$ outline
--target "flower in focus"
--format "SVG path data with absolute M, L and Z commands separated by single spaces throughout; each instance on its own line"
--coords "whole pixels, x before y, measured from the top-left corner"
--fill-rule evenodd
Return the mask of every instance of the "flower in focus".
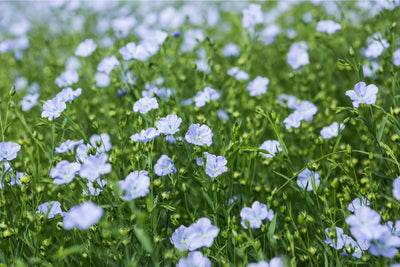
M 185 136 L 185 138 L 187 142 L 192 144 L 201 146 L 204 145 L 210 146 L 212 144 L 212 140 L 213 134 L 211 130 L 207 125 L 193 124 L 191 124 Z
M 88 201 L 83 203 L 80 205 L 72 207 L 69 211 L 64 217 L 63 224 L 63 229 L 69 230 L 75 227 L 81 230 L 87 229 L 99 221 L 103 214 L 103 209 L 92 202 Z
M 345 125 L 341 123 L 340 126 L 338 122 L 334 122 L 330 125 L 325 127 L 324 126 L 320 132 L 321 135 L 323 139 L 329 139 L 338 136 L 339 132 L 339 130 L 342 131 L 345 127 Z
M 146 143 L 152 140 L 158 136 L 159 136 L 159 131 L 152 127 L 135 134 L 130 137 L 131 140 L 137 142 L 141 142 Z
M 207 218 L 204 217 L 199 219 L 196 223 L 194 223 L 189 227 L 188 232 L 188 250 L 192 251 L 202 247 L 207 247 L 207 248 L 211 247 L 213 243 L 215 238 L 217 237 L 219 232 L 219 228 L 211 224 L 211 221 Z
M 277 152 L 281 152 L 282 150 L 281 145 L 280 147 L 280 142 L 276 140 L 266 140 L 259 148 L 259 149 L 263 149 L 268 151 L 270 153 L 268 154 L 260 152 L 260 154 L 268 158 L 273 158 L 276 154 Z
M 378 89 L 375 84 L 371 84 L 367 86 L 365 82 L 359 82 L 354 86 L 354 90 L 347 90 L 345 94 L 350 97 L 353 102 L 353 107 L 359 107 L 360 104 L 375 104 L 377 96 L 378 90 Z
M 310 171 L 307 167 L 306 169 L 302 171 L 299 175 L 297 179 L 297 183 L 299 187 L 308 191 L 312 191 L 313 189 L 313 182 L 317 188 L 320 184 L 319 173 L 315 171 Z
M 240 215 L 242 220 L 241 221 L 241 225 L 246 229 L 248 228 L 246 222 L 248 222 L 248 226 L 251 228 L 260 228 L 263 220 L 267 219 L 271 222 L 274 216 L 274 213 L 272 209 L 268 210 L 266 205 L 258 201 L 254 201 L 251 207 L 252 208 L 246 207 L 242 208 Z
M 165 155 L 162 155 L 154 166 L 154 170 L 157 176 L 164 176 L 172 173 L 176 173 L 177 171 L 172 160 L 172 159 Z
M 75 146 L 83 144 L 83 140 L 82 139 L 77 141 L 73 141 L 68 139 L 64 142 L 58 147 L 55 148 L 55 154 L 67 153 L 74 150 Z
M 86 40 L 79 44 L 77 48 L 76 47 L 75 55 L 78 56 L 83 57 L 87 57 L 91 55 L 96 50 L 97 46 L 92 39 L 86 39 Z
M 3 161 L 10 161 L 16 158 L 18 153 L 19 152 L 21 147 L 19 144 L 11 142 L 0 142 L 0 162 Z
M 50 172 L 50 178 L 51 176 L 54 180 L 55 178 L 54 183 L 58 185 L 63 184 L 67 184 L 71 182 L 79 171 L 81 166 L 79 163 L 73 162 L 75 163 L 70 163 L 69 161 L 65 160 L 63 160 L 56 165 L 56 167 L 52 168 Z
M 182 121 L 183 120 L 176 115 L 174 114 L 170 115 L 167 115 L 166 117 L 159 119 L 156 125 L 159 132 L 160 133 L 167 135 L 172 135 L 179 131 L 179 127 Z
M 207 175 L 213 178 L 217 177 L 223 173 L 227 172 L 228 168 L 226 167 L 227 161 L 225 157 L 221 156 L 216 156 L 212 154 L 208 153 L 206 155 L 206 169 L 205 171 Z
M 92 182 L 98 178 L 103 174 L 107 174 L 111 172 L 111 164 L 107 163 L 108 159 L 108 155 L 104 154 L 99 154 L 101 155 L 95 155 L 89 156 L 85 158 L 81 166 L 79 174 L 81 177 L 86 178 L 90 181 L 92 181 Z
M 252 81 L 248 83 L 247 89 L 249 92 L 250 96 L 254 96 L 261 95 L 266 93 L 269 82 L 269 79 L 265 77 L 262 77 L 258 76 Z
M 188 232 L 187 231 L 188 228 L 183 225 L 180 226 L 180 227 L 175 230 L 170 239 L 171 243 L 180 251 L 183 251 L 188 250 L 187 235 Z
M 41 114 L 41 117 L 44 118 L 48 118 L 49 121 L 51 121 L 55 118 L 57 118 L 60 116 L 61 112 L 65 110 L 66 108 L 66 104 L 58 98 L 54 98 L 54 99 L 46 101 L 43 105 L 43 110 Z
M 133 107 L 133 111 L 135 112 L 139 112 L 143 114 L 145 114 L 151 110 L 153 109 L 157 109 L 158 107 L 158 103 L 156 98 L 154 97 L 150 98 L 146 97 L 142 97 L 144 98 L 141 98 L 137 101 L 135 103 Z
M 122 180 L 118 182 L 119 187 L 121 191 L 125 191 L 125 195 L 121 198 L 125 200 L 125 201 L 129 201 L 137 198 L 146 196 L 149 193 L 150 179 L 147 171 L 136 171 L 132 172 L 127 176 L 125 180 Z

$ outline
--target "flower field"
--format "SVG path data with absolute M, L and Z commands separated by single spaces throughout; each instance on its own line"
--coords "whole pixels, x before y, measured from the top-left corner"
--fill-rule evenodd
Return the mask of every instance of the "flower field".
M 176 1 L 2 1 L 0 5 L 0 266 L 331 266 L 400 266 L 400 77 L 400 1 Z

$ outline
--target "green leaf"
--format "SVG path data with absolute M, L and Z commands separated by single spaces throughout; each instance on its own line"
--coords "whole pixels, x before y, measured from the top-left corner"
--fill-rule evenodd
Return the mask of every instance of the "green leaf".
M 385 115 L 385 116 L 380 126 L 377 134 L 377 138 L 378 142 L 380 142 L 382 138 L 383 133 L 386 123 L 388 119 L 388 115 Z

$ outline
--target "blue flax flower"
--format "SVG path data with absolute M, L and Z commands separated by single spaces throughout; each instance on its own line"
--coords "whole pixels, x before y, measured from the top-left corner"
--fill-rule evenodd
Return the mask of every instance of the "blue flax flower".
M 51 176 L 54 180 L 55 178 L 54 183 L 58 185 L 63 184 L 67 184 L 71 182 L 75 177 L 75 176 L 79 171 L 81 167 L 82 166 L 78 163 L 74 162 L 75 163 L 70 163 L 69 161 L 65 160 L 63 160 L 56 165 L 56 167 L 52 168 L 50 172 L 50 178 Z
M 347 90 L 345 94 L 350 97 L 353 102 L 353 107 L 359 107 L 360 104 L 375 104 L 377 96 L 378 90 L 377 86 L 373 84 L 369 84 L 367 87 L 365 82 L 359 82 L 354 86 L 354 90 Z
M 83 203 L 80 205 L 72 207 L 69 212 L 65 216 L 63 222 L 63 229 L 69 230 L 75 227 L 81 230 L 87 229 L 99 221 L 103 214 L 103 209 L 92 202 L 88 201 Z
M 172 159 L 165 155 L 162 155 L 158 160 L 154 167 L 154 172 L 155 170 L 156 175 L 160 176 L 164 176 L 172 173 L 176 173 L 177 171 L 172 160 Z
M 155 97 L 150 98 L 146 97 L 142 97 L 144 98 L 141 98 L 137 101 L 135 103 L 133 107 L 133 111 L 135 112 L 139 112 L 143 114 L 145 114 L 151 110 L 153 109 L 157 109 L 158 107 L 158 103 Z
M 242 220 L 241 221 L 241 225 L 246 229 L 248 228 L 246 224 L 246 222 L 247 222 L 250 228 L 260 228 L 263 220 L 267 219 L 271 222 L 274 216 L 274 213 L 272 209 L 268 210 L 266 205 L 257 201 L 256 201 L 252 204 L 251 208 L 247 207 L 242 208 L 240 215 Z
M 213 243 L 215 238 L 217 237 L 219 232 L 219 228 L 211 224 L 211 221 L 207 218 L 204 217 L 199 219 L 196 223 L 194 223 L 189 227 L 188 232 L 188 250 L 192 251 L 202 247 L 207 247 L 207 248 L 211 247 Z
M 213 134 L 211 130 L 207 125 L 193 124 L 191 124 L 185 136 L 185 138 L 187 142 L 192 144 L 201 146 L 204 145 L 210 146 L 212 144 L 212 140 Z
M 318 187 L 320 183 L 319 174 L 319 173 L 315 171 L 310 171 L 307 167 L 306 169 L 302 171 L 299 175 L 297 179 L 297 183 L 299 187 L 308 191 L 312 191 L 313 189 L 313 181 L 316 187 Z
M 148 175 L 148 171 L 136 171 L 132 172 L 127 176 L 125 180 L 122 180 L 118 182 L 119 188 L 120 186 L 121 191 L 125 191 L 125 195 L 121 198 L 127 201 L 138 198 L 139 197 L 143 197 L 147 195 L 149 191 L 150 181 L 150 179 Z
M 227 172 L 228 168 L 226 167 L 227 161 L 225 157 L 221 156 L 216 156 L 212 154 L 208 153 L 206 155 L 206 169 L 205 171 L 207 175 L 213 178 L 217 177 L 223 173 Z
M 8 161 L 12 160 L 16 158 L 18 153 L 19 152 L 21 147 L 19 144 L 11 142 L 0 142 L 0 162 L 3 161 Z
M 82 139 L 77 141 L 73 141 L 69 139 L 64 142 L 58 147 L 55 148 L 55 154 L 67 153 L 74 150 L 75 146 L 83 144 L 83 140 Z
M 176 266 L 177 267 L 192 267 L 196 266 L 207 267 L 211 267 L 211 261 L 200 252 L 199 251 L 195 251 L 189 253 L 187 258 L 181 258 Z
M 183 120 L 176 115 L 172 114 L 173 115 L 167 115 L 166 117 L 159 119 L 159 120 L 156 124 L 157 128 L 160 134 L 161 133 L 167 135 L 172 135 L 179 131 L 179 127 L 182 121 Z
M 56 214 L 60 214 L 61 216 L 65 216 L 66 212 L 64 212 L 61 210 L 61 206 L 60 202 L 56 201 L 52 201 L 49 203 L 50 202 L 46 202 L 38 206 L 38 210 L 37 213 L 42 213 L 47 216 L 48 219 L 50 219 L 54 218 Z
M 80 176 L 87 179 L 92 182 L 98 178 L 103 174 L 106 174 L 111 172 L 111 164 L 107 163 L 108 159 L 108 155 L 104 154 L 100 154 L 100 155 L 89 156 L 85 159 L 84 160 L 82 165 L 80 169 Z
M 146 143 L 152 140 L 158 136 L 159 136 L 159 131 L 152 127 L 135 134 L 130 137 L 131 140 L 137 142 L 141 142 Z

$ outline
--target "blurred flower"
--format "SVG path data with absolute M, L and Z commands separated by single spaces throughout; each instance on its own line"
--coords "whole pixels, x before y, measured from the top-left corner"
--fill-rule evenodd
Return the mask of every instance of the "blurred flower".
M 373 77 L 376 73 L 378 70 L 380 66 L 377 62 L 372 61 L 372 62 L 367 63 L 363 65 L 363 69 L 364 77 Z
M 269 82 L 269 79 L 265 77 L 262 77 L 258 76 L 252 81 L 248 84 L 247 88 L 248 92 L 249 90 L 250 96 L 254 96 L 261 95 L 266 93 Z
M 310 171 L 307 167 L 306 169 L 302 171 L 299 175 L 297 179 L 297 183 L 299 187 L 308 191 L 312 191 L 313 189 L 313 181 L 316 187 L 318 187 L 320 183 L 319 174 L 319 173 L 315 171 Z
M 283 123 L 285 124 L 285 128 L 287 129 L 294 128 L 298 128 L 301 124 L 301 117 L 299 113 L 297 112 L 295 112 L 291 114 L 286 118 L 284 119 Z
M 0 162 L 3 161 L 10 161 L 16 158 L 18 153 L 19 152 L 21 147 L 19 144 L 11 142 L 0 142 Z
M 130 59 L 135 59 L 141 61 L 145 61 L 149 59 L 151 55 L 151 53 L 147 50 L 145 46 L 140 44 L 138 45 L 137 46 L 134 42 L 130 42 L 125 46 L 119 49 L 119 51 L 125 61 L 132 60 Z
M 275 24 L 270 24 L 262 31 L 260 35 L 260 39 L 263 43 L 265 45 L 269 45 L 273 43 L 278 35 L 281 31 L 281 27 Z
M 382 54 L 384 50 L 390 46 L 387 40 L 383 39 L 382 40 L 382 36 L 378 33 L 375 33 L 374 36 L 375 37 L 371 38 L 370 37 L 367 41 L 369 44 L 366 50 L 365 51 L 365 56 L 369 58 L 374 58 L 378 57 Z M 373 38 L 379 39 L 377 40 L 375 40 Z
M 84 188 L 82 194 L 85 195 L 97 196 L 103 191 L 102 189 L 107 183 L 107 181 L 106 180 L 102 180 L 99 178 L 94 181 L 96 181 L 99 188 L 94 188 L 93 183 L 92 181 L 88 181 L 88 183 L 86 184 L 88 188 L 86 191 Z
M 167 115 L 167 116 L 162 118 L 157 121 L 156 125 L 159 132 L 160 133 L 167 135 L 172 135 L 179 131 L 179 127 L 182 121 L 182 119 L 177 116 L 178 115 L 172 114 L 171 115 Z
M 393 186 L 392 193 L 394 198 L 398 200 L 400 200 L 400 176 L 398 177 L 397 178 L 393 180 Z M 1 155 L 0 157 L 1 159 Z
M 220 98 L 220 94 L 214 89 L 210 87 L 205 87 L 203 91 L 199 91 L 195 96 L 195 103 L 196 107 L 203 107 L 206 103 L 217 100 Z
M 66 104 L 58 98 L 54 98 L 54 99 L 46 101 L 43 105 L 43 110 L 41 114 L 41 117 L 44 118 L 48 118 L 49 121 L 51 121 L 55 118 L 57 118 L 60 116 L 61 112 L 65 110 L 66 108 Z
M 281 106 L 283 106 L 283 108 L 286 104 L 288 108 L 292 109 L 296 109 L 297 105 L 298 105 L 297 101 L 298 101 L 296 97 L 292 95 L 288 95 L 283 93 L 278 96 L 279 101 Z
M 63 229 L 69 230 L 75 227 L 81 230 L 87 229 L 99 221 L 103 214 L 103 209 L 92 202 L 88 201 L 83 203 L 80 205 L 72 207 L 68 213 L 64 216 L 63 225 Z
M 274 213 L 272 209 L 268 210 L 266 205 L 258 201 L 254 201 L 251 207 L 252 208 L 246 207 L 242 208 L 240 215 L 242 220 L 241 221 L 241 225 L 246 229 L 248 228 L 246 224 L 246 220 L 247 221 L 250 228 L 260 228 L 263 220 L 267 219 L 271 222 L 274 216 Z
M 144 98 L 141 98 L 137 101 L 135 103 L 133 107 L 133 111 L 135 112 L 139 112 L 143 114 L 145 114 L 149 111 L 153 109 L 158 109 L 158 103 L 156 98 L 154 97 L 150 98 L 146 97 L 142 97 Z
M 350 230 L 353 236 L 358 240 L 370 240 L 371 232 L 376 231 L 379 225 L 381 218 L 380 214 L 370 208 L 366 206 L 363 206 L 355 210 L 354 215 L 351 215 L 346 218 L 346 223 L 350 225 Z
M 400 64 L 400 49 L 397 49 L 393 54 L 393 63 L 395 66 L 399 66 Z
M 190 29 L 184 34 L 184 38 L 181 47 L 181 51 L 185 53 L 186 52 L 188 52 L 193 51 L 197 44 L 204 41 L 205 40 L 205 36 L 203 30 L 201 29 Z
M 229 43 L 225 45 L 223 49 L 223 53 L 225 57 L 236 57 L 240 55 L 240 49 L 236 44 L 232 43 Z
M 211 247 L 213 243 L 215 238 L 217 237 L 219 232 L 219 228 L 211 224 L 211 221 L 207 218 L 204 217 L 199 219 L 196 223 L 194 223 L 187 229 L 188 233 L 187 239 L 188 241 L 188 250 L 192 251 L 202 247 L 207 247 L 207 248 Z
M 61 209 L 61 203 L 58 201 L 52 201 L 50 202 L 46 202 L 38 206 L 37 214 L 38 213 L 42 213 L 47 216 L 48 219 L 50 219 L 54 218 L 56 214 L 60 214 L 61 216 L 65 216 L 66 212 L 63 212 Z
M 109 86 L 111 81 L 110 76 L 106 74 L 101 72 L 98 72 L 95 74 L 96 86 L 102 88 Z
M 207 267 L 211 267 L 211 261 L 200 252 L 198 251 L 194 251 L 189 253 L 187 258 L 181 258 L 176 266 L 177 267 L 192 267 L 196 266 Z
M 301 101 L 300 103 L 296 105 L 295 109 L 295 113 L 297 113 L 300 119 L 301 120 L 308 121 L 312 120 L 314 115 L 316 114 L 318 109 L 317 108 L 314 104 L 308 101 Z
M 86 39 L 86 40 L 79 44 L 77 48 L 76 47 L 75 55 L 78 56 L 83 57 L 87 57 L 91 55 L 95 51 L 97 46 L 92 39 Z
M 226 167 L 227 161 L 225 157 L 221 156 L 216 156 L 212 154 L 208 153 L 206 155 L 206 169 L 205 171 L 208 176 L 213 178 L 217 177 L 223 173 L 227 172 L 228 168 Z
M 122 180 L 118 182 L 119 187 L 121 191 L 125 191 L 125 195 L 122 198 L 123 200 L 128 201 L 135 199 L 139 197 L 143 197 L 147 195 L 149 193 L 150 179 L 148 175 L 148 171 L 136 171 L 132 172 L 127 176 L 125 180 Z
M 107 163 L 108 159 L 108 155 L 104 154 L 99 154 L 101 155 L 95 155 L 89 156 L 83 160 L 83 164 L 81 165 L 80 172 L 80 176 L 87 179 L 92 182 L 98 178 L 103 174 L 107 174 L 111 172 L 111 164 Z
M 76 90 L 75 91 L 68 87 L 68 88 L 63 89 L 62 91 L 57 94 L 55 98 L 58 98 L 59 100 L 59 101 L 67 103 L 67 102 L 71 102 L 76 98 L 81 95 L 82 90 L 83 89 L 79 88 Z
M 74 162 L 72 163 L 66 160 L 62 160 L 64 161 L 59 162 L 55 167 L 51 169 L 50 174 L 50 178 L 51 176 L 54 180 L 54 184 L 60 185 L 61 184 L 67 184 L 71 182 L 79 171 L 81 166 L 79 163 Z
M 325 236 L 326 238 L 325 243 L 329 244 L 329 245 L 337 250 L 338 250 L 342 249 L 345 245 L 345 235 L 342 228 L 336 227 L 335 226 L 334 230 L 331 228 L 326 228 L 325 231 Z M 334 237 L 335 238 L 331 238 L 329 237 L 331 232 L 335 232 Z
M 145 130 L 143 130 L 139 133 L 135 134 L 130 137 L 131 140 L 137 142 L 141 142 L 146 143 L 152 140 L 158 136 L 160 135 L 159 131 L 152 127 L 149 128 Z
M 154 170 L 157 176 L 164 176 L 172 173 L 176 173 L 177 171 L 172 160 L 172 159 L 165 155 L 162 155 L 154 166 Z
M 394 223 L 391 221 L 386 222 L 385 224 L 393 235 L 400 237 L 400 220 L 398 220 Z
M 227 121 L 229 120 L 229 116 L 227 112 L 224 110 L 220 109 L 218 110 L 217 111 L 217 117 L 222 120 Z
M 263 23 L 264 22 L 263 13 L 260 5 L 256 4 L 250 4 L 247 8 L 242 11 L 242 16 L 243 14 L 242 20 L 242 24 L 244 28 L 251 29 L 257 24 Z
M 191 124 L 185 136 L 185 138 L 187 142 L 192 144 L 201 146 L 204 145 L 210 146 L 212 144 L 212 140 L 213 134 L 211 130 L 207 125 L 193 124 Z
M 67 153 L 74 150 L 75 146 L 82 144 L 83 144 L 83 140 L 82 139 L 77 141 L 73 141 L 68 139 L 64 142 L 58 147 L 55 148 L 55 154 L 66 153 Z
M 251 263 L 246 266 L 247 267 L 283 267 L 285 266 L 282 261 L 279 257 L 275 257 L 270 260 L 269 264 L 265 261 L 261 261 L 257 263 Z
M 70 86 L 78 82 L 79 80 L 79 75 L 77 71 L 75 70 L 68 70 L 64 72 L 63 71 L 60 76 L 56 78 L 55 82 L 60 88 Z
M 37 105 L 39 97 L 39 94 L 37 93 L 33 94 L 27 94 L 21 101 L 22 109 L 23 111 L 27 111 L 31 109 L 33 107 Z
M 320 133 L 323 139 L 330 139 L 330 138 L 338 136 L 340 129 L 340 133 L 345 127 L 345 125 L 341 123 L 340 122 L 340 126 L 338 122 L 333 122 L 331 125 L 324 127 L 321 129 Z
M 106 74 L 109 75 L 114 68 L 120 65 L 119 61 L 118 60 L 115 56 L 109 56 L 111 57 L 106 57 L 101 60 L 97 67 L 97 70 Z
M 392 235 L 391 231 L 386 227 L 382 227 L 379 224 L 379 227 L 373 228 L 371 233 L 373 237 L 369 239 L 370 243 L 370 247 L 369 250 L 372 255 L 377 256 L 381 255 L 387 258 L 394 258 L 398 253 L 397 247 L 400 247 L 400 238 L 396 236 Z
M 337 31 L 341 30 L 341 25 L 331 20 L 322 20 L 317 23 L 317 28 L 315 29 L 319 32 L 327 33 L 328 34 L 332 34 L 336 32 Z
M 229 76 L 233 76 L 235 79 L 239 81 L 244 80 L 248 80 L 249 76 L 245 71 L 241 70 L 237 67 L 233 67 L 227 71 L 227 73 Z
M 367 86 L 365 82 L 359 82 L 354 86 L 354 90 L 347 90 L 345 94 L 350 97 L 353 102 L 353 107 L 359 107 L 360 104 L 375 104 L 378 91 L 378 89 L 375 84 L 371 84 Z
M 287 63 L 295 70 L 305 65 L 309 65 L 309 57 L 307 51 L 307 43 L 304 41 L 300 41 L 302 42 L 297 42 L 292 44 L 289 50 L 289 52 L 287 56 Z
M 278 152 L 282 151 L 282 149 L 280 145 L 280 142 L 276 140 L 267 140 L 258 148 L 261 149 L 268 150 L 269 154 L 267 154 L 260 152 L 260 154 L 268 158 L 273 158 L 276 154 L 276 152 Z
M 112 145 L 110 141 L 110 136 L 106 133 L 102 133 L 99 135 L 95 134 L 90 137 L 90 143 L 92 146 L 93 147 L 97 148 L 97 152 L 99 153 L 103 153 L 111 150 L 112 146 Z

